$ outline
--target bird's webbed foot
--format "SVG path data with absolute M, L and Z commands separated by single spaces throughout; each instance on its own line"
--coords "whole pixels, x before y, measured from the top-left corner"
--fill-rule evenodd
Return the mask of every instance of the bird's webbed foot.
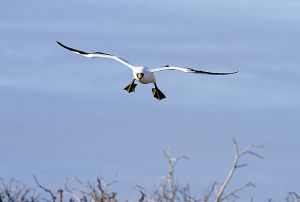
M 125 90 L 129 93 L 135 92 L 135 87 L 138 85 L 134 83 L 135 79 L 134 79 L 131 84 L 127 85 L 124 89 Z
M 158 88 L 156 84 L 157 83 L 154 83 L 155 87 L 156 88 L 152 88 L 152 91 L 153 95 L 156 99 L 161 100 L 167 97 L 158 89 Z

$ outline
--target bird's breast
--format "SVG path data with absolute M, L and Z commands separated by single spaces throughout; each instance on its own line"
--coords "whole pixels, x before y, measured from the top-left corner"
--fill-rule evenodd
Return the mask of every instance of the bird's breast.
M 137 78 L 136 74 L 134 74 L 134 78 L 138 81 L 143 84 L 154 83 L 156 82 L 156 80 L 152 72 L 148 72 L 144 73 L 144 74 L 143 78 L 139 79 L 140 78 Z

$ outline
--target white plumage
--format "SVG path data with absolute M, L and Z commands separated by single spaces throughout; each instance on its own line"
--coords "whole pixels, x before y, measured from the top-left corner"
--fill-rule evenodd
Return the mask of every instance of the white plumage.
M 201 70 L 197 70 L 192 68 L 183 67 L 169 66 L 169 65 L 158 67 L 149 68 L 142 66 L 136 66 L 131 64 L 127 61 L 124 59 L 117 56 L 106 53 L 100 52 L 86 52 L 75 49 L 67 46 L 57 41 L 58 44 L 64 48 L 76 54 L 82 55 L 82 56 L 90 58 L 102 58 L 114 60 L 123 64 L 131 69 L 133 74 L 133 79 L 132 83 L 125 87 L 124 90 L 128 91 L 130 93 L 135 91 L 136 84 L 133 82 L 136 80 L 143 84 L 153 83 L 154 84 L 154 88 L 152 88 L 152 90 L 153 96 L 159 100 L 166 98 L 164 94 L 159 90 L 156 84 L 156 80 L 154 74 L 155 72 L 167 70 L 176 70 L 181 71 L 187 73 L 203 74 L 214 75 L 223 75 L 234 74 L 238 72 L 221 73 L 215 72 L 210 72 Z

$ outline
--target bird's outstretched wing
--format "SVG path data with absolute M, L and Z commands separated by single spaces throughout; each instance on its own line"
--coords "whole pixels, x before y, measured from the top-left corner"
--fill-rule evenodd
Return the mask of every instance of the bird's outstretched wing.
M 62 47 L 76 54 L 82 55 L 82 56 L 90 58 L 102 58 L 111 59 L 119 62 L 125 65 L 131 69 L 134 69 L 134 65 L 131 64 L 127 61 L 121 58 L 107 53 L 99 52 L 86 52 L 75 49 L 67 46 L 57 41 L 58 44 Z
M 166 66 L 159 67 L 155 68 L 151 68 L 150 71 L 153 72 L 161 71 L 166 70 L 177 70 L 187 73 L 205 74 L 214 75 L 223 75 L 234 74 L 238 72 L 239 71 L 231 72 L 224 73 L 214 72 L 210 72 L 201 70 L 191 69 L 193 68 L 179 67 L 166 65 Z

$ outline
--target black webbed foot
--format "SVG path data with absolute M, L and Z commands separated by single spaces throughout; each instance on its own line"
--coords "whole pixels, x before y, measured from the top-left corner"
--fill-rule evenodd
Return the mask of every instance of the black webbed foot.
M 132 83 L 125 87 L 124 90 L 125 90 L 129 93 L 135 92 L 135 87 L 138 85 L 133 82 L 136 80 L 133 80 Z
M 161 100 L 167 97 L 160 91 L 155 83 L 154 82 L 155 88 L 152 88 L 152 92 L 154 97 L 159 100 Z

